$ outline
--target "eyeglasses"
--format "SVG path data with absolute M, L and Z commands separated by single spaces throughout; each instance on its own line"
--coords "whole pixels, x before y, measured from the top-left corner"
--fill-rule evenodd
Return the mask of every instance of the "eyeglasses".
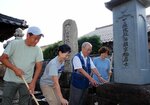
M 90 48 L 83 48 L 88 52 L 92 52 L 92 49 Z

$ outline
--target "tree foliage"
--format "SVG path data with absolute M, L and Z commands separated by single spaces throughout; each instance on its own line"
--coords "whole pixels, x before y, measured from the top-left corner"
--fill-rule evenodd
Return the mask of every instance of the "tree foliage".
M 99 36 L 95 35 L 91 35 L 93 36 L 87 36 L 89 37 L 85 36 L 78 39 L 78 45 L 79 49 L 78 47 L 79 51 L 81 51 L 81 47 L 83 42 L 90 42 L 92 44 L 93 48 L 92 49 L 92 53 L 90 54 L 97 54 L 98 53 L 98 49 L 100 48 L 102 44 L 100 39 Z M 62 45 L 63 43 L 64 42 L 60 41 L 59 42 L 49 45 L 50 46 L 43 51 L 44 59 L 47 60 L 45 59 L 50 59 L 54 58 L 57 54 L 57 50 L 58 46 Z
M 44 59 L 50 59 L 54 58 L 57 54 L 58 46 L 62 45 L 63 43 L 64 42 L 60 41 L 59 42 L 49 45 L 50 46 L 43 51 Z
M 88 36 L 81 37 L 78 41 L 79 49 L 80 52 L 83 41 L 84 42 L 90 42 L 92 45 L 93 46 L 91 54 L 97 54 L 98 53 L 98 49 L 102 46 L 101 40 L 100 40 L 99 36 L 95 35 L 90 36 L 86 37 Z

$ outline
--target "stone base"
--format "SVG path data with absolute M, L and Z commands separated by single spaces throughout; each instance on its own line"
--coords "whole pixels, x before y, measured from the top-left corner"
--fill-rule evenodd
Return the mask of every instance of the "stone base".
M 68 100 L 69 100 L 70 90 L 71 74 L 71 72 L 63 72 L 61 75 L 60 79 L 59 80 L 60 85 L 62 94 L 63 94 L 63 97 Z
M 61 77 L 60 75 L 59 81 L 61 88 L 70 88 L 71 74 L 71 72 L 62 72 Z
M 129 84 L 113 83 L 108 83 L 106 84 L 100 85 L 99 87 L 95 88 L 89 88 L 88 96 L 87 97 L 87 101 L 86 105 L 94 105 L 94 103 L 98 103 L 98 105 L 150 105 L 150 84 L 144 85 L 133 85 Z M 67 72 L 63 73 L 60 79 L 60 83 L 63 95 L 66 99 L 69 99 L 69 93 L 71 73 Z
M 98 103 L 103 103 L 101 104 L 97 104 L 100 105 L 119 105 L 117 104 L 122 105 L 150 105 L 150 84 L 146 85 L 133 85 L 129 84 L 113 83 L 107 83 L 109 84 L 105 84 L 100 86 L 96 88 L 96 95 Z

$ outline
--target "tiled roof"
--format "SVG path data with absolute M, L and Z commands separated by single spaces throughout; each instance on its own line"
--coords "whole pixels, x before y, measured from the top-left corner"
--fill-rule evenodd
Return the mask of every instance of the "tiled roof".
M 14 18 L 0 13 L 0 42 L 4 42 L 3 41 L 8 39 L 8 38 L 12 37 L 14 32 L 15 32 L 15 29 L 20 27 L 20 28 L 24 29 L 29 27 L 28 26 L 26 23 L 27 23 L 25 20 L 21 19 Z
M 99 27 L 101 28 L 96 28 L 96 30 L 91 32 L 85 35 L 90 36 L 95 35 L 100 36 L 100 38 L 103 43 L 113 41 L 113 26 L 111 25 L 107 25 L 109 26 Z
M 95 35 L 99 36 L 101 41 L 104 43 L 108 42 L 112 42 L 113 40 L 113 25 L 111 25 L 113 24 L 109 25 L 97 28 L 93 31 L 85 35 L 87 36 L 91 36 Z M 147 20 L 148 26 L 147 24 L 148 32 L 150 32 L 150 15 L 147 16 Z

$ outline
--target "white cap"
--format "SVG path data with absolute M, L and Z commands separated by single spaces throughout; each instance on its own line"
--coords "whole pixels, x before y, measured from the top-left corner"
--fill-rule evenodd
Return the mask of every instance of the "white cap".
M 44 36 L 41 31 L 40 28 L 36 27 L 37 26 L 32 26 L 31 28 L 30 26 L 27 32 L 28 33 L 32 33 L 34 35 L 40 35 L 44 37 Z

